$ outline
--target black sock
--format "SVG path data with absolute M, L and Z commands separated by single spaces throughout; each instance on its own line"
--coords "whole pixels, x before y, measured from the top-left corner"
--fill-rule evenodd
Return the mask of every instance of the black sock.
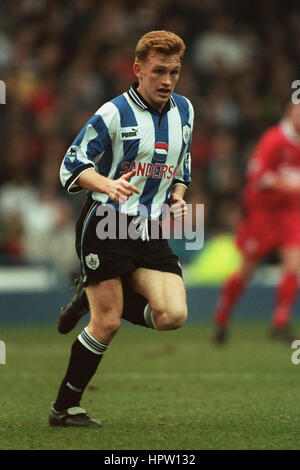
M 66 374 L 60 386 L 57 398 L 55 402 L 54 406 L 57 411 L 61 411 L 74 406 L 79 406 L 82 395 L 86 387 L 95 373 L 99 364 L 102 359 L 103 353 L 107 348 L 107 346 L 97 341 L 88 334 L 85 328 L 81 333 L 73 344 L 70 358 Z
M 148 328 L 155 328 L 153 321 L 149 320 L 151 313 L 148 308 L 146 309 L 148 302 L 146 298 L 136 292 L 129 286 L 125 280 L 122 280 L 123 290 L 124 304 L 122 318 L 134 324 L 142 326 Z M 145 318 L 145 310 L 146 312 L 146 321 Z

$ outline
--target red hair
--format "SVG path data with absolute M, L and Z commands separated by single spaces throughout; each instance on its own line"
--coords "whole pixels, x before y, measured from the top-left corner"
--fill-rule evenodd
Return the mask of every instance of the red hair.
M 149 52 L 152 50 L 168 55 L 178 54 L 181 59 L 185 51 L 186 47 L 183 41 L 179 36 L 174 33 L 168 31 L 162 30 L 158 30 L 156 31 L 152 31 L 146 34 L 141 37 L 137 44 L 135 53 L 136 55 L 135 62 L 141 62 L 145 60 L 148 56 Z

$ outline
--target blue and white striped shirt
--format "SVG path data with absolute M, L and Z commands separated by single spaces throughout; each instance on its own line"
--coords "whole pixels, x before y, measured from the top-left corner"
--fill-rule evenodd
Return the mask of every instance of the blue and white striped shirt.
M 68 192 L 73 193 L 83 190 L 76 182 L 80 174 L 87 169 L 93 168 L 101 174 L 109 178 L 117 179 L 129 171 L 135 169 L 137 174 L 129 180 L 140 190 L 140 194 L 133 193 L 122 207 L 122 211 L 130 215 L 138 215 L 140 204 L 146 206 L 149 219 L 160 217 L 161 208 L 168 200 L 171 189 L 177 184 L 188 185 L 191 180 L 190 169 L 190 149 L 194 114 L 192 105 L 188 99 L 173 92 L 167 107 L 160 113 L 148 105 L 132 86 L 129 91 L 104 104 L 87 123 L 77 136 L 68 150 L 61 165 L 60 176 L 62 184 Z M 103 193 L 90 192 L 91 198 L 104 204 L 109 203 L 119 210 L 119 204 L 110 200 L 109 196 Z

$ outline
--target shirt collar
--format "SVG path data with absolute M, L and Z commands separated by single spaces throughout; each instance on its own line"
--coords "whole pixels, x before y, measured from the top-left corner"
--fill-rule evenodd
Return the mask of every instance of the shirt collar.
M 172 108 L 176 107 L 176 104 L 172 96 L 171 96 L 169 101 L 166 104 L 161 113 L 156 109 L 151 106 L 142 96 L 137 90 L 138 84 L 138 82 L 135 82 L 130 88 L 128 92 L 129 97 L 141 108 L 145 110 L 147 110 L 153 113 L 165 114 L 166 113 Z

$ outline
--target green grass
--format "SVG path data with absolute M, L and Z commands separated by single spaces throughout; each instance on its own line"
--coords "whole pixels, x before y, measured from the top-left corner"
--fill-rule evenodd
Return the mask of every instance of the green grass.
M 7 363 L 0 366 L 0 449 L 56 449 L 155 450 L 234 449 L 300 449 L 300 409 L 299 405 L 300 367 L 292 364 L 291 359 L 292 350 L 290 346 L 271 342 L 267 336 L 267 324 L 236 324 L 233 328 L 230 343 L 225 347 L 215 347 L 210 340 L 211 330 L 203 324 L 190 325 L 174 332 L 158 332 L 137 327 L 123 326 L 106 353 L 101 365 L 84 396 L 82 403 L 92 417 L 101 418 L 103 429 L 50 428 L 47 423 L 50 404 L 55 398 L 59 384 L 64 374 L 69 355 L 70 347 L 80 329 L 66 336 L 57 335 L 55 328 L 6 328 L 1 330 L 0 338 L 6 342 L 7 352 Z

